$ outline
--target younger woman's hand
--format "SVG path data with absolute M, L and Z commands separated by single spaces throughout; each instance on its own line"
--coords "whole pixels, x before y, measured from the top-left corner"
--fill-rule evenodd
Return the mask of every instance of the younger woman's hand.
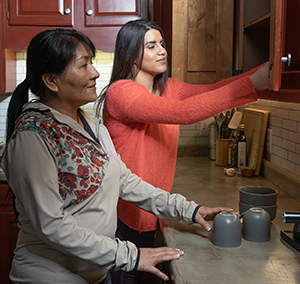
M 263 91 L 268 89 L 269 73 L 269 62 L 268 62 L 261 67 L 254 73 L 251 76 L 250 74 L 250 78 L 252 81 L 254 88 L 259 91 Z

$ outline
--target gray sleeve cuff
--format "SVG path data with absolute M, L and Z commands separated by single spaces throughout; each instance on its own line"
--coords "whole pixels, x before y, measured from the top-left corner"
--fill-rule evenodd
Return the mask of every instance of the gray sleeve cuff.
M 137 248 L 138 251 L 136 263 L 134 267 L 134 270 L 137 270 L 140 258 L 140 250 L 141 249 Z
M 198 205 L 195 209 L 193 213 L 192 218 L 193 223 L 197 223 L 195 219 L 197 213 L 199 208 L 202 206 Z

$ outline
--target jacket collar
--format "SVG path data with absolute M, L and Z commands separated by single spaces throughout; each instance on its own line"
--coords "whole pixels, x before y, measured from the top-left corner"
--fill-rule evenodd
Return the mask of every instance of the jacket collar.
M 89 134 L 86 130 L 79 125 L 75 120 L 68 116 L 44 104 L 39 101 L 32 101 L 24 105 L 22 112 L 24 112 L 27 110 L 31 109 L 35 109 L 46 112 L 49 111 L 54 118 L 61 123 L 69 125 L 72 128 L 83 135 L 87 138 L 95 143 L 97 143 Z M 89 115 L 83 111 L 84 110 L 79 109 L 83 114 L 86 120 L 89 124 L 91 128 L 94 132 L 95 134 L 95 120 L 96 120 L 93 116 Z

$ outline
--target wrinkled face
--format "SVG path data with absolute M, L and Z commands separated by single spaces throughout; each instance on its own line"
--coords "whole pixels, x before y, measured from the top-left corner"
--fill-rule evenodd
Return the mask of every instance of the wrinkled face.
M 167 52 L 165 48 L 165 43 L 159 31 L 154 29 L 150 29 L 145 33 L 144 42 L 144 54 L 142 62 L 140 71 L 138 75 L 149 75 L 154 78 L 156 75 L 161 74 L 165 72 L 167 68 Z
M 78 107 L 90 102 L 94 102 L 97 98 L 96 89 L 96 80 L 100 75 L 97 71 L 92 64 L 92 59 L 90 51 L 87 46 L 80 44 L 78 47 L 77 52 L 75 56 L 66 68 L 63 74 L 60 75 L 57 79 L 58 91 L 57 95 L 60 101 L 65 104 L 78 108 Z

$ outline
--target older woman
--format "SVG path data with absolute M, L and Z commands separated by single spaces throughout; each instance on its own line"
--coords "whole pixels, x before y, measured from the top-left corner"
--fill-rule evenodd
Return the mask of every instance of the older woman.
M 157 263 L 179 258 L 183 253 L 179 249 L 163 247 L 155 249 L 151 248 L 138 249 L 135 244 L 116 238 L 117 216 L 116 208 L 119 197 L 164 219 L 181 220 L 187 224 L 197 222 L 206 227 L 210 225 L 203 219 L 211 220 L 218 212 L 231 209 L 199 207 L 195 202 L 187 202 L 183 196 L 170 194 L 143 181 L 128 169 L 117 154 L 106 128 L 92 116 L 82 111 L 80 106 L 96 100 L 96 79 L 100 76 L 91 62 L 95 52 L 94 44 L 84 35 L 74 30 L 57 29 L 39 33 L 31 42 L 27 51 L 27 70 L 26 79 L 16 88 L 9 104 L 7 130 L 7 145 L 2 160 L 2 165 L 10 187 L 15 197 L 15 205 L 20 229 L 11 269 L 10 278 L 13 282 L 34 284 L 49 283 L 112 283 L 107 269 L 149 271 L 166 280 L 166 275 L 155 267 Z M 36 95 L 37 99 L 28 103 L 28 89 Z

